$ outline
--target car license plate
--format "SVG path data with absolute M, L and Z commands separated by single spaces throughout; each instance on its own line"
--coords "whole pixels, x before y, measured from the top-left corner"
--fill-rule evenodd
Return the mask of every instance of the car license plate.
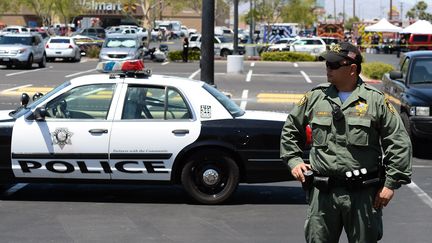
M 10 59 L 8 58 L 4 58 L 1 60 L 6 61 L 10 61 Z
M 56 54 L 61 54 L 61 52 L 56 52 Z

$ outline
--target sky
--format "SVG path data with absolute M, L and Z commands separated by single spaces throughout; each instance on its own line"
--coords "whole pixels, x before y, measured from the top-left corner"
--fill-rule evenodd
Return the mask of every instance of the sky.
M 362 19 L 370 19 L 387 17 L 388 12 L 390 7 L 390 0 L 356 0 L 356 15 Z M 345 1 L 345 12 L 348 17 L 352 17 L 353 13 L 353 0 L 325 0 L 325 7 L 327 14 L 334 14 L 334 2 L 336 2 L 336 14 L 343 12 L 343 1 Z M 400 3 L 403 2 L 403 15 L 405 16 L 407 11 L 413 7 L 418 0 L 393 0 L 392 3 L 400 12 Z M 432 0 L 425 0 L 430 10 L 432 6 Z

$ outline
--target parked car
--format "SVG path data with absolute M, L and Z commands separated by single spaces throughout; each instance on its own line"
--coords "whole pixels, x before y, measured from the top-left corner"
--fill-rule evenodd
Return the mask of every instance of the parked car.
M 298 39 L 290 44 L 289 47 L 290 47 L 289 51 L 298 52 L 303 52 L 316 56 L 320 55 L 323 52 L 327 50 L 326 48 L 326 44 L 321 38 L 317 37 L 311 37 L 309 38 L 302 38 Z
M 296 38 L 289 37 L 287 38 L 282 38 L 273 43 L 272 45 L 268 46 L 267 51 L 289 51 L 289 44 L 290 44 L 296 40 Z
M 125 35 L 119 34 L 117 35 L 110 35 L 106 38 L 99 55 L 99 61 L 113 61 L 124 60 L 139 59 L 143 59 L 144 55 L 143 45 L 141 40 L 138 36 L 134 35 Z
M 60 58 L 64 60 L 68 60 L 74 62 L 80 62 L 81 58 L 81 52 L 80 47 L 76 44 L 74 39 L 71 37 L 67 37 L 61 36 L 63 37 L 51 37 L 46 44 L 45 49 L 47 60 L 48 62 L 55 61 L 56 58 Z
M 104 29 L 100 27 L 92 27 L 88 28 L 85 28 L 76 33 L 76 35 L 81 35 L 93 37 L 98 37 L 104 39 L 106 36 L 105 29 Z
M 432 50 L 432 34 L 410 34 L 408 37 L 407 41 L 408 45 L 408 49 L 411 51 L 422 50 Z
M 152 75 L 144 71 L 142 62 L 135 61 L 100 63 L 97 69 L 110 73 L 83 76 L 67 81 L 29 105 L 22 100 L 23 106 L 13 111 L 0 111 L 0 148 L 8 152 L 0 153 L 0 184 L 27 182 L 56 183 L 104 183 L 108 184 L 129 183 L 150 183 L 181 184 L 189 195 L 200 203 L 209 204 L 223 203 L 232 196 L 239 183 L 259 183 L 292 180 L 290 169 L 279 156 L 280 134 L 287 115 L 283 113 L 242 110 L 238 105 L 214 87 L 203 82 L 186 78 Z
M 36 33 L 26 32 L 28 33 L 4 33 L 0 35 L 0 64 L 5 65 L 10 69 L 13 65 L 18 66 L 22 66 L 29 69 L 31 68 L 33 63 L 37 63 L 41 69 L 46 66 L 46 58 L 45 47 L 44 43 L 40 34 Z
M 423 140 L 432 140 L 432 115 L 431 111 L 432 105 L 432 51 L 417 51 L 404 53 L 401 57 L 400 65 L 398 70 L 385 74 L 382 79 L 383 92 L 387 95 L 389 101 L 392 102 L 395 108 L 400 114 L 403 122 L 410 136 L 415 151 L 417 145 Z
M 233 39 L 228 37 L 229 36 L 215 36 L 214 39 L 214 54 L 220 56 L 225 57 L 232 54 L 234 49 L 233 44 Z M 191 35 L 189 38 L 189 48 L 194 51 L 200 51 L 201 49 L 201 35 L 199 34 L 194 34 L 196 35 Z M 245 53 L 245 49 L 244 45 L 239 45 L 238 47 L 238 51 L 241 56 Z
M 328 50 L 330 50 L 330 46 L 333 44 L 337 44 L 341 41 L 337 38 L 333 37 L 320 37 L 326 44 L 327 51 Z
M 30 32 L 29 28 L 21 26 L 9 26 L 5 27 L 2 31 L 2 32 L 19 33 L 25 33 Z

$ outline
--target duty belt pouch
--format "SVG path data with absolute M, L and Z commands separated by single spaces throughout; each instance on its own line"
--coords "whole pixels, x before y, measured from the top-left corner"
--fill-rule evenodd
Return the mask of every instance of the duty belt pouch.
M 313 182 L 313 186 L 317 188 L 320 192 L 324 192 L 325 193 L 329 192 L 330 187 L 329 182 L 330 182 L 329 177 L 317 176 L 315 176 Z

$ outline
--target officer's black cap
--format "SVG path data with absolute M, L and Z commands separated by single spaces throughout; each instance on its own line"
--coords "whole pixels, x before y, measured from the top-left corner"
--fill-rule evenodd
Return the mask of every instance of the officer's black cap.
M 330 50 L 327 51 L 318 57 L 321 61 L 325 60 L 329 62 L 339 62 L 343 60 L 349 60 L 353 62 L 353 63 L 360 64 L 362 63 L 362 57 L 360 52 L 358 48 L 352 44 L 348 42 L 342 42 L 338 44 L 333 44 L 330 46 Z

